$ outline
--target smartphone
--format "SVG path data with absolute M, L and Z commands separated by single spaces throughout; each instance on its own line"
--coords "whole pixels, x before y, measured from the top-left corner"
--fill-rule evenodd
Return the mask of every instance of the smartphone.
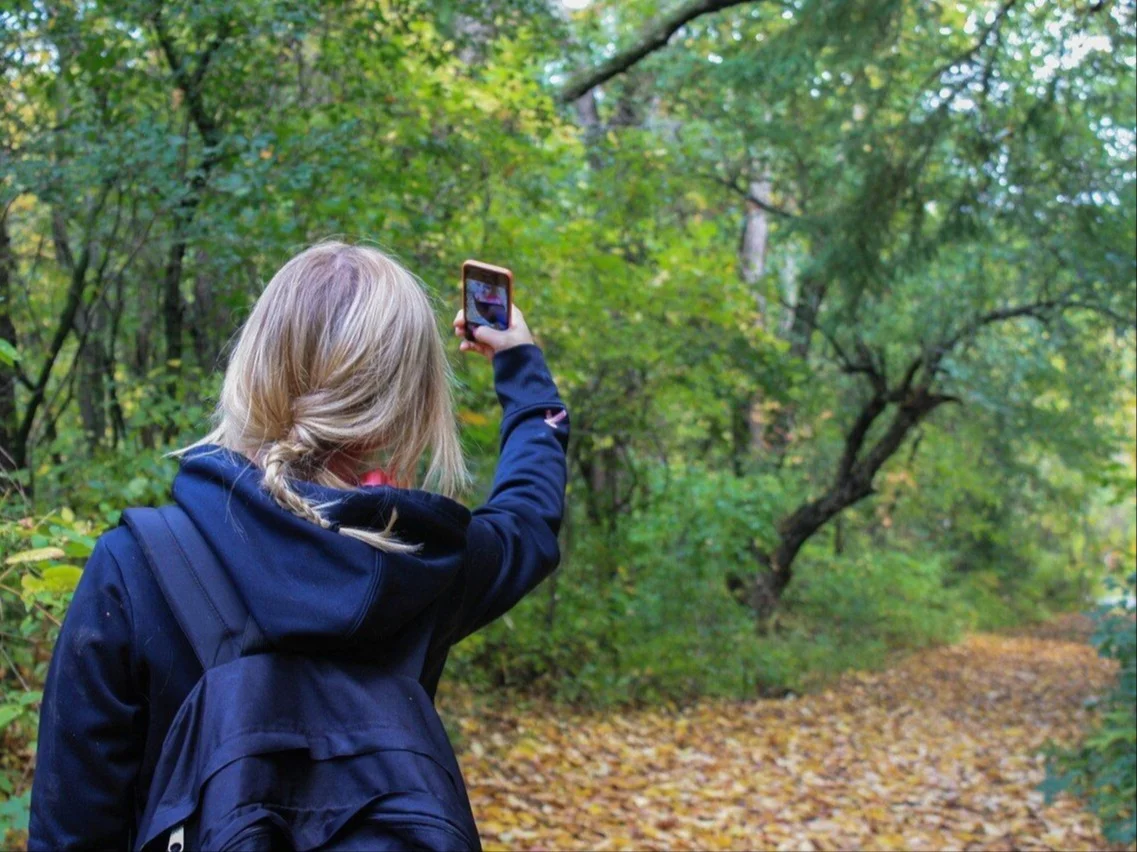
M 462 266 L 463 306 L 466 323 L 466 337 L 473 341 L 472 325 L 484 325 L 499 330 L 505 330 L 509 328 L 512 305 L 512 291 L 513 275 L 510 269 L 467 259 Z

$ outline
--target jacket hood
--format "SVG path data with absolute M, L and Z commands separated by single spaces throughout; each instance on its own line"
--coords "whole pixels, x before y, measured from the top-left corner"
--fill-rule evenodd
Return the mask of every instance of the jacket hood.
M 469 510 L 448 498 L 422 491 L 371 485 L 348 491 L 293 480 L 296 490 L 318 506 L 332 523 L 332 529 L 322 528 L 279 507 L 262 487 L 262 471 L 247 459 L 221 447 L 208 445 L 196 448 L 184 457 L 172 488 L 175 501 L 189 515 L 219 559 L 239 594 L 269 641 L 277 647 L 307 650 L 344 648 L 371 642 L 394 634 L 433 603 L 457 580 L 464 559 Z M 386 553 L 336 531 L 342 526 L 385 529 L 393 512 L 397 512 L 394 530 L 403 541 L 422 545 L 415 554 Z

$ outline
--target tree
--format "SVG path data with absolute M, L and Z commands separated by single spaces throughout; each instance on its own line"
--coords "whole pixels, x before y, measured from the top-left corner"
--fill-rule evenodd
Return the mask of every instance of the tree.
M 767 277 L 755 286 L 757 299 L 776 306 L 774 327 L 784 329 L 789 354 L 806 368 L 805 377 L 774 417 L 769 463 L 805 448 L 793 431 L 802 402 L 836 375 L 856 377 L 868 393 L 855 400 L 826 484 L 781 517 L 774 549 L 754 548 L 757 569 L 748 581 L 735 575 L 730 582 L 760 616 L 769 615 L 792 576 L 792 565 L 803 545 L 833 518 L 873 493 L 876 476 L 922 423 L 946 402 L 977 404 L 966 391 L 983 377 L 962 374 L 957 364 L 989 335 L 1029 333 L 1043 352 L 1059 338 L 1030 329 L 1058 323 L 1091 351 L 1102 333 L 1132 342 L 1134 278 L 1128 243 L 1133 231 L 1132 140 L 1107 128 L 1132 124 L 1133 98 L 1118 95 L 1120 82 L 1132 79 L 1132 9 L 1095 6 L 1077 12 L 1041 6 L 1021 9 L 1009 1 L 950 11 L 889 2 L 800 4 L 778 19 L 751 3 L 730 16 L 695 21 L 695 4 L 684 4 L 645 32 L 685 30 L 687 51 L 658 74 L 668 82 L 668 109 L 690 141 L 686 169 L 744 199 L 749 223 L 758 208 L 769 216 L 771 267 L 795 268 L 786 290 Z M 616 53 L 595 78 L 583 71 L 578 79 L 604 82 L 647 56 L 660 44 L 649 36 Z M 884 308 L 903 290 L 909 323 L 898 325 Z M 961 268 L 981 271 L 999 282 L 999 288 L 978 287 L 959 275 Z M 976 260 L 976 251 L 990 252 L 995 262 Z

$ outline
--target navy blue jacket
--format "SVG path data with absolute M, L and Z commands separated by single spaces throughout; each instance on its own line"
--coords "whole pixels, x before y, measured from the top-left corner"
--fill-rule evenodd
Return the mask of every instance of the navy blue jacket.
M 185 458 L 173 486 L 173 498 L 188 514 L 222 562 L 235 588 L 274 647 L 308 653 L 367 653 L 388 660 L 426 633 L 431 642 L 421 683 L 433 697 L 450 646 L 507 611 L 554 569 L 559 559 L 557 536 L 563 512 L 568 421 L 550 418 L 564 408 L 538 347 L 527 345 L 504 351 L 494 358 L 495 383 L 503 411 L 500 458 L 488 502 L 473 512 L 447 498 L 427 492 L 378 486 L 343 492 L 304 482 L 295 486 L 311 500 L 335 504 L 324 511 L 334 525 L 383 528 L 397 509 L 396 531 L 403 541 L 423 544 L 419 552 L 407 555 L 380 552 L 366 544 L 284 512 L 261 488 L 259 470 L 243 458 L 215 447 L 196 450 Z M 29 849 L 128 848 L 148 794 L 161 743 L 179 707 L 203 672 L 128 528 L 119 527 L 102 535 L 83 572 L 55 649 L 44 692 L 31 809 Z

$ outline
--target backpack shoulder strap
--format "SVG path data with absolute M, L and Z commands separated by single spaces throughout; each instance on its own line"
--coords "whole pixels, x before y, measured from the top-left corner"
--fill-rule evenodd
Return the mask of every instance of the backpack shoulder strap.
M 178 622 L 204 669 L 224 664 L 265 644 L 263 634 L 226 575 L 215 555 L 189 517 L 179 506 L 172 505 L 159 508 L 138 508 L 124 511 L 122 520 L 131 530 L 142 548 L 150 568 Z

